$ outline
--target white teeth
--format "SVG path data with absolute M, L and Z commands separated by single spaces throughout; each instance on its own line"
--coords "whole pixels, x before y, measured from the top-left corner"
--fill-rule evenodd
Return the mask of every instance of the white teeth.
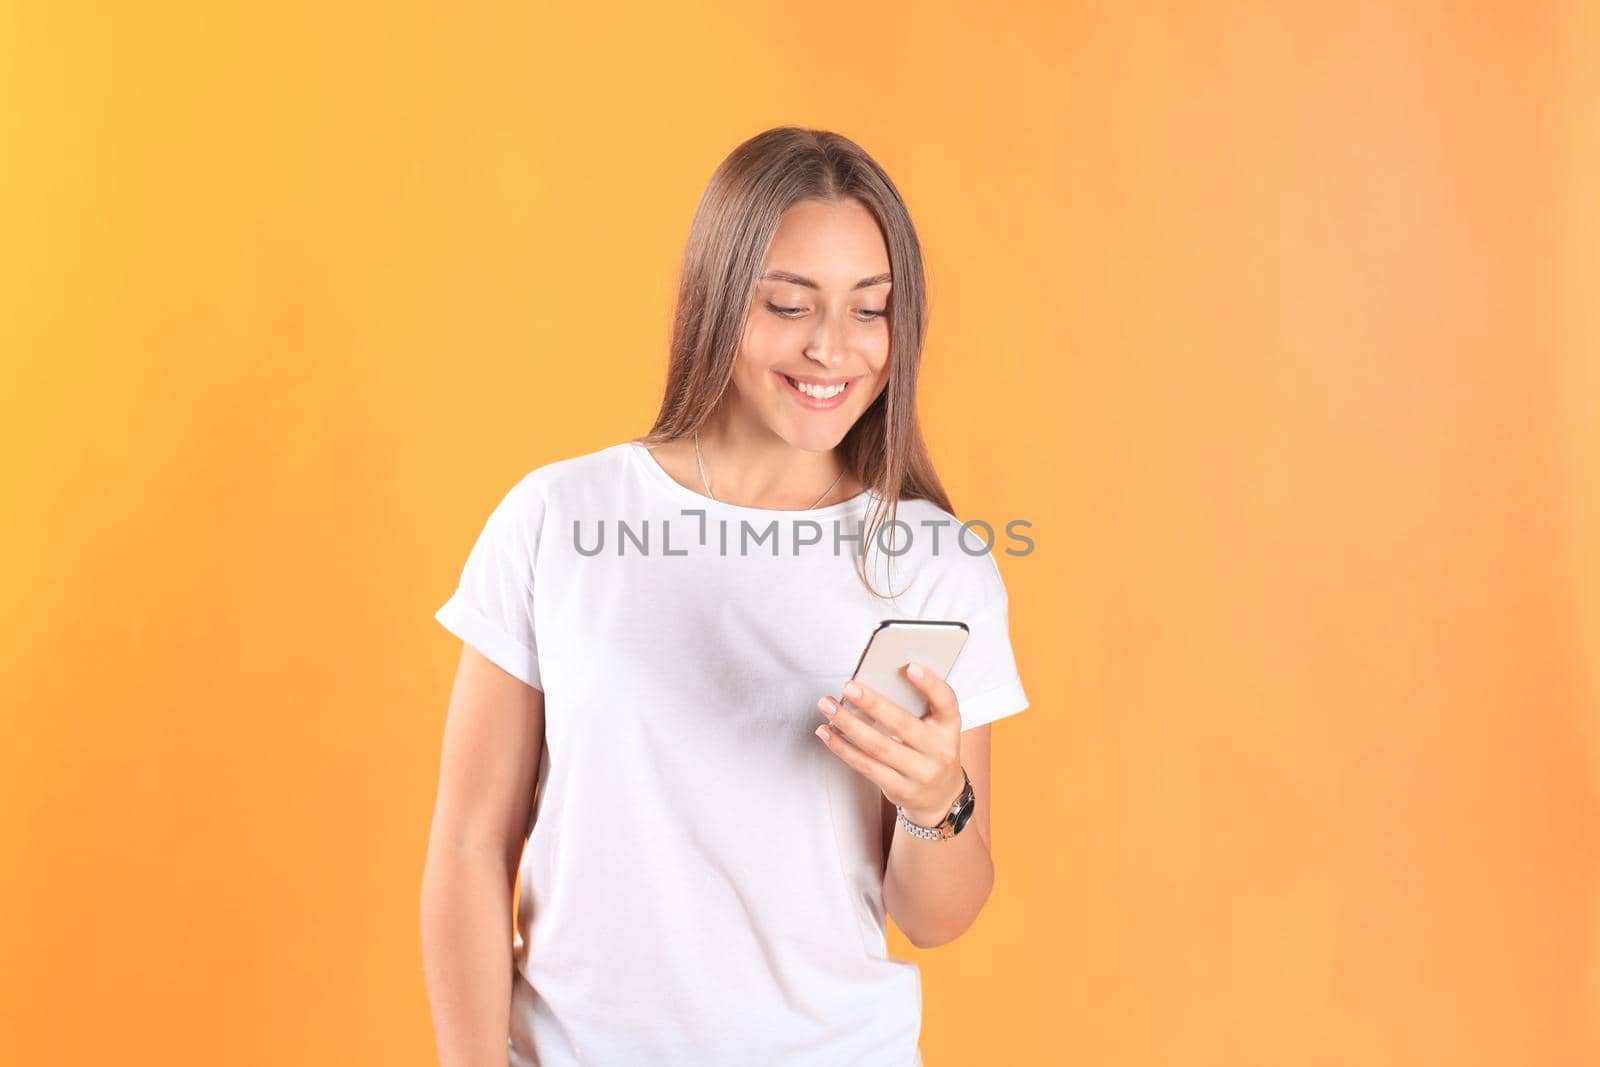
M 817 399 L 828 399 L 838 395 L 846 387 L 845 383 L 828 387 L 815 386 L 808 383 L 798 381 L 792 378 L 787 378 L 791 383 L 795 385 L 798 390 Z

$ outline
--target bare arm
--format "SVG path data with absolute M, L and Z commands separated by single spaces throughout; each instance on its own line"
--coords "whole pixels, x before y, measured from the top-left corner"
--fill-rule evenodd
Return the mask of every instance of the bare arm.
M 953 941 L 971 925 L 989 898 L 995 878 L 991 849 L 991 724 L 960 733 L 961 761 L 974 790 L 974 808 L 970 825 L 953 839 L 923 842 L 898 827 L 893 805 L 884 800 L 885 839 L 888 849 L 884 889 L 885 909 L 917 948 L 931 948 Z M 937 818 L 922 816 L 924 826 L 944 817 L 942 811 Z
M 544 745 L 544 695 L 501 669 L 465 643 L 450 698 L 442 748 L 440 773 L 421 890 L 421 924 L 424 971 L 441 1067 L 507 1067 L 512 973 L 512 904 L 515 879 Z

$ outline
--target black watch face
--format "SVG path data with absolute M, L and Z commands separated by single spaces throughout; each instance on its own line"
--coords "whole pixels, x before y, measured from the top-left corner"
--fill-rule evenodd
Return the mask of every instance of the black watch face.
M 974 799 L 969 798 L 955 814 L 952 825 L 953 832 L 958 832 L 964 827 L 971 817 L 975 809 Z

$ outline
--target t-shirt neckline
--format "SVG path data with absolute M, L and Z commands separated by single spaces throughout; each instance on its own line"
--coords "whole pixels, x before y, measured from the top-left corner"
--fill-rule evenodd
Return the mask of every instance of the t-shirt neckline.
M 843 501 L 817 508 L 799 509 L 758 508 L 719 501 L 682 485 L 664 469 L 648 447 L 637 441 L 627 441 L 626 445 L 637 458 L 647 477 L 672 495 L 690 505 L 707 509 L 768 518 L 819 518 L 848 513 L 865 507 L 874 498 L 874 490 L 870 486 L 854 496 Z

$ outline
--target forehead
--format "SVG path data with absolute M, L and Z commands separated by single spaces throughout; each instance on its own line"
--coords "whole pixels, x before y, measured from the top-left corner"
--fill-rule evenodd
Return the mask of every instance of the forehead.
M 762 270 L 781 270 L 815 280 L 827 288 L 848 289 L 864 278 L 890 272 L 887 248 L 876 220 L 869 210 L 857 201 L 827 202 L 808 200 L 794 205 L 785 212 L 774 235 Z

